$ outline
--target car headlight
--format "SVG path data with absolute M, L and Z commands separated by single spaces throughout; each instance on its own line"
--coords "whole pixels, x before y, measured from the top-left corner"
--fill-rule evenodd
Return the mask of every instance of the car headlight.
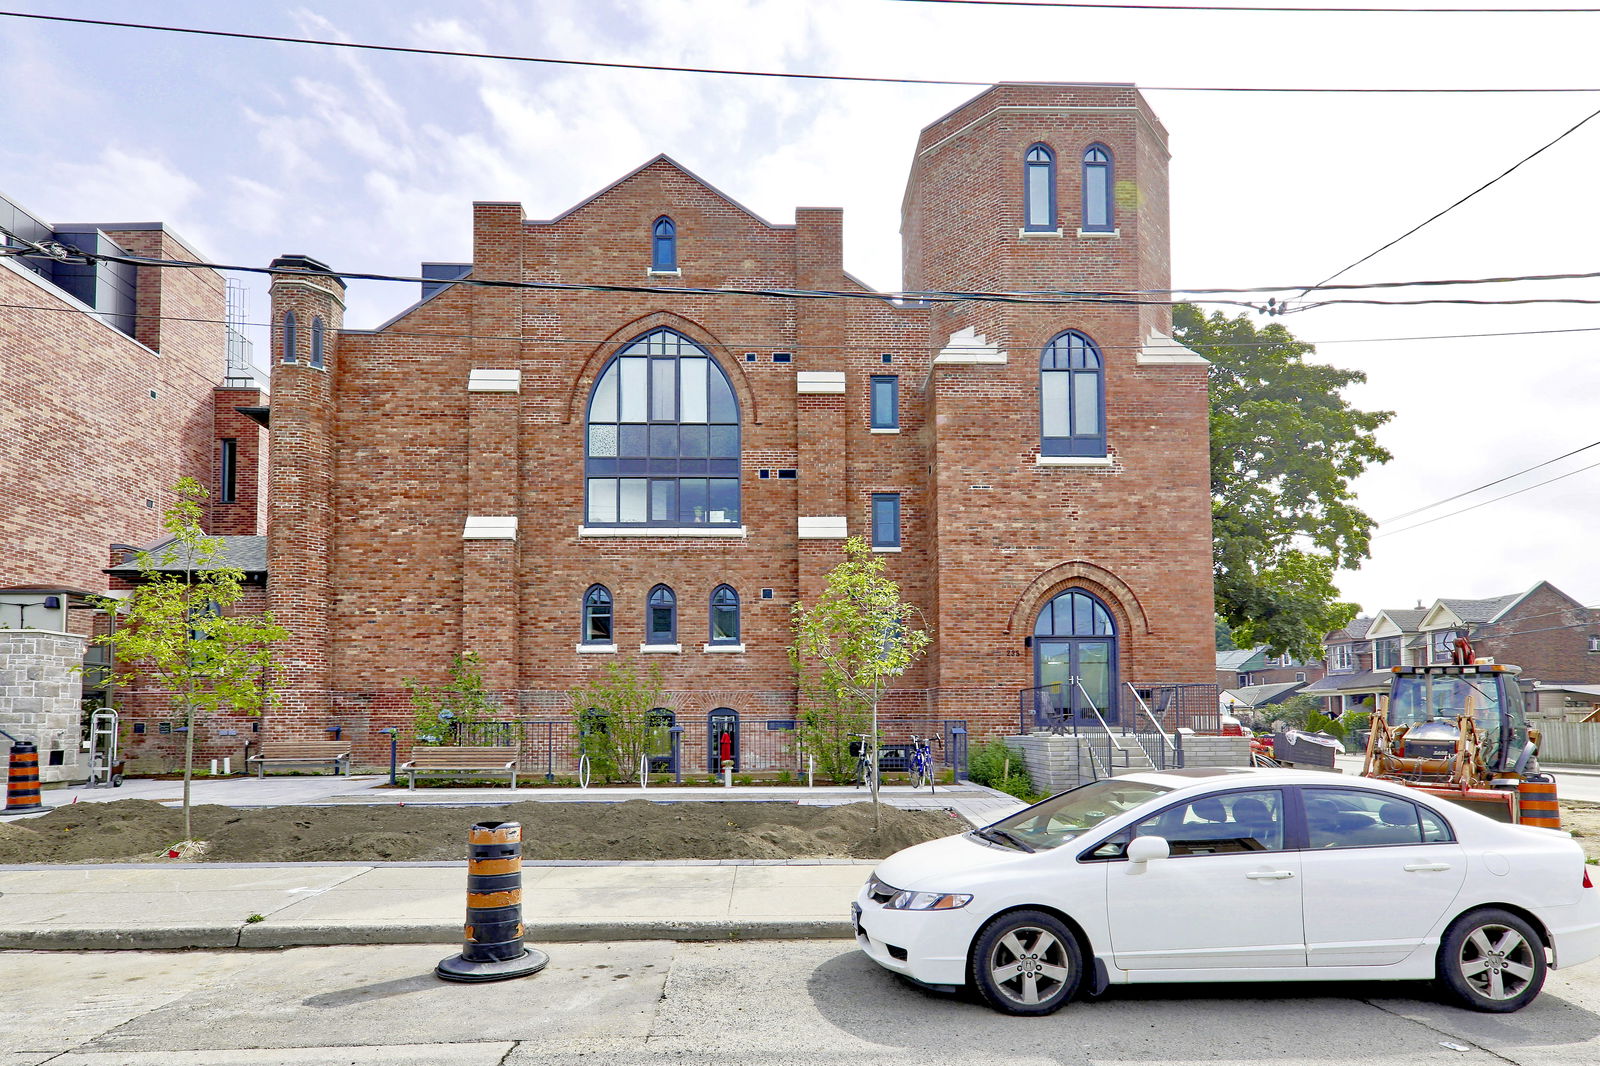
M 914 910 L 922 911 L 959 909 L 970 903 L 973 897 L 969 894 L 960 894 L 901 890 L 885 905 L 887 909 Z

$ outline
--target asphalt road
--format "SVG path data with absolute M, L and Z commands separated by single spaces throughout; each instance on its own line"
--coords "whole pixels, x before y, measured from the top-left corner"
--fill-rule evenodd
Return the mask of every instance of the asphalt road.
M 1043 1019 L 1007 1018 L 963 999 L 922 991 L 878 969 L 844 941 L 552 944 L 550 968 L 532 977 L 488 985 L 446 984 L 430 974 L 444 950 L 430 946 L 317 947 L 268 952 L 105 953 L 0 953 L 0 1063 L 5 1066 L 307 1064 L 490 1066 L 519 1064 L 733 1064 L 1025 1066 L 1065 1063 L 1370 1064 L 1591 1063 L 1600 1052 L 1600 964 L 1552 976 L 1543 997 L 1518 1015 L 1477 1015 L 1445 1005 L 1423 985 L 1212 985 L 1117 991 Z

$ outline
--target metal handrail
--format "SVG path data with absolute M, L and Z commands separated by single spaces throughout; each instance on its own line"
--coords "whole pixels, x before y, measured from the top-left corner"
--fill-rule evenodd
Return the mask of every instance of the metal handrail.
M 1130 682 L 1125 681 L 1124 683 L 1134 697 L 1145 714 L 1152 722 L 1169 749 L 1175 751 L 1176 745 L 1140 695 Z
M 1116 739 L 1095 703 L 1076 677 L 1073 677 L 1072 683 L 1084 697 L 1111 743 L 1119 751 L 1124 750 L 1121 745 Z

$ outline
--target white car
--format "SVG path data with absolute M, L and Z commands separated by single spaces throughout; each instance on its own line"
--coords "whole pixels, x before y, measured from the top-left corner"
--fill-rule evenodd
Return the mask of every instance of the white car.
M 1505 824 L 1390 782 L 1295 770 L 1198 768 L 1135 774 L 1083 785 L 973 832 L 916 845 L 881 862 L 851 907 L 858 944 L 875 962 L 922 984 L 949 987 L 971 985 L 992 1007 L 1014 1014 L 1048 1014 L 1082 991 L 1097 995 L 1111 984 L 1230 981 L 1439 979 L 1465 1006 L 1484 1011 L 1516 1011 L 1537 996 L 1549 967 L 1576 965 L 1600 955 L 1600 903 L 1579 845 L 1562 831 Z

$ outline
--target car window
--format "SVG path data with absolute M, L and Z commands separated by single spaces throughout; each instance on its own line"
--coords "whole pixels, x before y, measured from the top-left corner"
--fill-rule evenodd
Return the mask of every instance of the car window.
M 1340 789 L 1308 788 L 1303 791 L 1306 813 L 1309 847 L 1313 849 L 1364 847 L 1449 841 L 1452 837 L 1448 825 L 1434 812 L 1425 810 L 1407 800 L 1380 793 Z
M 1171 807 L 1107 840 L 1086 854 L 1083 858 L 1105 860 L 1125 857 L 1127 842 L 1137 836 L 1160 836 L 1168 840 L 1171 856 L 1208 855 L 1283 850 L 1284 824 L 1282 793 L 1276 789 L 1247 791 L 1205 796 Z
M 1094 829 L 1102 822 L 1128 812 L 1172 790 L 1168 786 L 1117 779 L 1109 779 L 1089 783 L 1046 800 L 977 831 L 980 836 L 997 838 L 995 842 L 1021 843 L 1034 850 L 1052 849 Z

